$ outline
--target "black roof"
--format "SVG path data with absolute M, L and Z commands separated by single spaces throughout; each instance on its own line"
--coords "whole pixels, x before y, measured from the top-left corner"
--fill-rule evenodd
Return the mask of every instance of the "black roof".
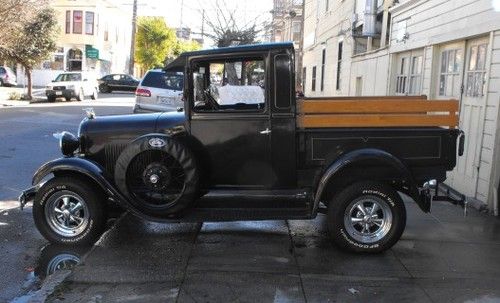
M 293 48 L 293 42 L 280 42 L 278 43 L 267 43 L 255 44 L 236 46 L 225 47 L 219 48 L 207 49 L 182 53 L 180 56 L 170 63 L 165 66 L 165 70 L 174 71 L 183 71 L 186 63 L 186 58 L 190 56 L 205 55 L 215 54 L 230 53 L 252 51 L 266 51 L 274 49 Z

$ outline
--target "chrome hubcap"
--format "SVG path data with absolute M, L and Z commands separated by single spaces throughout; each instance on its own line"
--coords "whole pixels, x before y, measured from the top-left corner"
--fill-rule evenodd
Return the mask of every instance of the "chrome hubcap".
M 378 241 L 385 237 L 390 230 L 392 225 L 392 212 L 387 202 L 377 196 L 373 196 L 363 196 L 351 202 L 346 209 L 344 216 L 344 225 L 348 234 L 357 241 L 363 243 L 373 243 Z
M 63 190 L 52 195 L 47 202 L 45 208 L 45 215 L 50 228 L 59 235 L 67 237 L 73 237 L 78 235 L 85 230 L 89 223 L 89 210 L 84 200 L 75 193 L 67 190 Z

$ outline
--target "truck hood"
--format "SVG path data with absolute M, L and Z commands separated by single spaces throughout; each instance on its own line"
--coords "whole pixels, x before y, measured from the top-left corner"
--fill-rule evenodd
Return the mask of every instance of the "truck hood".
M 135 114 L 125 115 L 97 116 L 92 119 L 85 118 L 81 123 L 79 129 L 79 135 L 82 146 L 82 151 L 87 154 L 93 154 L 103 150 L 106 145 L 124 145 L 128 144 L 137 138 L 144 135 L 154 133 L 163 133 L 169 135 L 175 134 L 184 130 L 185 117 L 183 112 L 165 112 L 161 113 Z

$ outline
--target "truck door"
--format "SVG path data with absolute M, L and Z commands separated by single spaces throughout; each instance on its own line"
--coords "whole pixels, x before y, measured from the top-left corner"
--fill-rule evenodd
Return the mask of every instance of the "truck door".
M 198 59 L 193 59 L 190 63 L 189 87 L 190 103 L 191 134 L 200 141 L 204 148 L 210 163 L 210 183 L 215 187 L 241 187 L 251 189 L 269 188 L 277 181 L 271 163 L 271 134 L 268 80 L 268 76 L 265 56 L 257 54 L 252 54 L 232 58 L 227 56 Z

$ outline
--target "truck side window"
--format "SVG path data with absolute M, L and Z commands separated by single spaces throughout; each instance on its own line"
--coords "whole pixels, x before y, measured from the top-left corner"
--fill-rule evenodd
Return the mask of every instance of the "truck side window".
M 212 61 L 204 61 L 195 63 L 193 67 L 194 107 L 194 111 L 200 112 L 241 111 L 259 111 L 264 109 L 266 97 L 265 86 L 265 64 L 262 58 L 235 59 Z

